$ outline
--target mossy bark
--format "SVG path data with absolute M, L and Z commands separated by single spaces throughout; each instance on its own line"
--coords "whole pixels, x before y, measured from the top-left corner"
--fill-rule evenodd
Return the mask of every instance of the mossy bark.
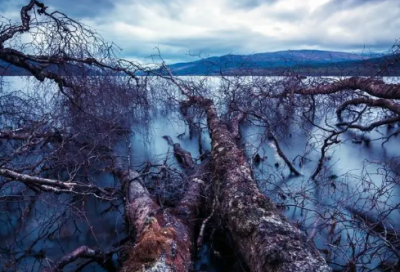
M 183 165 L 190 174 L 188 178 L 189 185 L 185 196 L 175 208 L 163 208 L 156 204 L 151 197 L 147 190 L 143 185 L 137 172 L 131 170 L 123 172 L 119 174 L 122 184 L 126 184 L 126 215 L 130 225 L 135 231 L 135 244 L 126 248 L 128 258 L 124 263 L 121 271 L 171 271 L 178 272 L 189 271 L 192 267 L 192 249 L 194 249 L 194 225 L 196 221 L 201 200 L 201 191 L 203 183 L 202 177 L 204 172 L 204 164 L 195 167 L 189 152 L 185 153 L 184 149 L 179 149 L 183 158 Z
M 212 143 L 212 164 L 215 174 L 213 181 L 219 189 L 218 199 L 219 203 L 217 213 L 225 224 L 232 236 L 235 244 L 251 271 L 255 272 L 268 271 L 280 272 L 299 271 L 331 271 L 323 258 L 315 247 L 299 229 L 290 224 L 286 218 L 277 210 L 273 202 L 267 197 L 261 194 L 253 178 L 251 168 L 247 162 L 242 151 L 238 147 L 232 134 L 218 118 L 216 109 L 211 100 L 200 97 L 191 97 L 188 101 L 183 102 L 185 106 L 197 105 L 204 109 L 207 115 L 207 121 Z

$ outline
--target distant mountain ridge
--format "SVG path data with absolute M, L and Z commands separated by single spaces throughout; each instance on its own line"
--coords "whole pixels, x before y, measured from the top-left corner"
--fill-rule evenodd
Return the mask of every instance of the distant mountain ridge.
M 288 50 L 284 51 L 261 53 L 257 53 L 249 55 L 237 55 L 231 54 L 218 57 L 211 57 L 191 62 L 173 64 L 168 66 L 171 71 L 174 75 L 210 75 L 222 73 L 228 74 L 258 72 L 259 73 L 275 73 L 281 69 L 298 69 L 306 66 L 312 69 L 319 69 L 322 67 L 332 67 L 339 63 L 353 65 L 353 67 L 355 63 L 362 64 L 373 59 L 381 59 L 385 55 L 377 53 L 360 53 L 362 54 L 332 51 L 313 50 Z
M 214 57 L 206 58 L 210 60 L 220 58 L 231 57 L 243 59 L 251 61 L 272 62 L 276 62 L 284 60 L 304 61 L 327 62 L 336 62 L 354 60 L 361 60 L 367 58 L 371 58 L 372 56 L 376 56 L 376 54 L 361 54 L 342 52 L 332 51 L 314 50 L 305 49 L 301 50 L 289 50 L 272 52 L 258 53 L 247 55 L 239 55 L 229 54 L 224 56 L 218 57 Z
M 282 75 L 294 73 L 306 76 L 361 76 L 380 75 L 385 76 L 400 75 L 400 55 L 385 55 L 377 53 L 352 53 L 332 51 L 314 50 L 287 50 L 282 51 L 241 55 L 230 54 L 222 56 L 214 56 L 190 62 L 172 64 L 168 66 L 173 75 L 179 76 L 194 75 L 272 75 Z M 73 75 L 97 75 L 102 72 L 93 70 L 90 66 L 78 66 L 71 64 L 67 64 L 64 66 L 50 65 L 46 70 L 64 75 L 68 74 Z M 31 75 L 25 69 L 14 66 L 0 60 L 0 75 L 7 76 L 18 76 Z M 160 73 L 165 74 L 164 68 L 151 71 L 154 73 L 141 72 L 137 72 L 137 75 L 154 74 Z

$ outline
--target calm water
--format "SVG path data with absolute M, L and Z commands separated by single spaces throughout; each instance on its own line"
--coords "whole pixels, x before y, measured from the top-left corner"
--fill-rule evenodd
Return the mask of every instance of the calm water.
M 346 207 L 351 207 L 375 215 L 400 203 L 400 187 L 394 181 L 399 179 L 392 173 L 387 172 L 381 162 L 385 160 L 389 162 L 400 155 L 400 137 L 394 137 L 382 146 L 384 136 L 391 132 L 384 127 L 362 135 L 349 131 L 340 136 L 341 143 L 329 148 L 327 155 L 330 159 L 325 163 L 317 184 L 309 178 L 316 168 L 320 155 L 320 148 L 327 133 L 316 127 L 309 126 L 308 130 L 300 129 L 298 124 L 293 124 L 279 139 L 282 150 L 303 175 L 299 177 L 292 176 L 277 152 L 276 147 L 271 141 L 265 140 L 265 130 L 245 123 L 242 128 L 243 146 L 250 158 L 258 153 L 264 160 L 253 169 L 261 191 L 284 207 L 283 211 L 288 218 L 302 228 L 310 238 L 314 238 L 318 248 L 331 250 L 333 241 L 339 239 L 339 246 L 343 249 L 330 260 L 339 263 L 346 263 L 346 254 L 350 256 L 349 238 L 359 241 L 357 251 L 364 247 L 362 242 L 366 234 L 358 228 L 356 224 L 349 224 L 352 215 Z M 199 157 L 198 139 L 199 132 L 190 140 L 188 136 L 188 128 L 178 113 L 161 109 L 150 114 L 151 119 L 135 123 L 131 139 L 131 161 L 133 166 L 141 167 L 145 161 L 160 163 L 167 157 L 170 164 L 176 164 L 171 153 L 171 148 L 161 136 L 168 135 L 176 142 L 192 153 L 193 157 Z M 65 238 L 54 241 L 45 240 L 36 246 L 52 253 L 49 257 L 57 258 L 81 245 L 106 247 L 123 236 L 123 211 L 114 211 L 98 216 L 109 205 L 98 201 L 87 201 L 77 207 L 85 218 L 77 221 L 79 231 L 73 233 L 65 226 Z M 68 206 L 62 207 L 50 205 L 52 196 L 48 196 L 48 201 L 35 203 L 35 211 L 47 213 L 45 217 L 37 215 L 41 222 L 33 216 L 20 231 L 20 235 L 25 237 L 21 248 L 28 247 L 39 234 L 35 230 L 53 216 L 68 210 Z M 35 93 L 36 87 L 24 78 L 11 77 L 5 79 L 3 87 L 8 90 L 23 89 L 30 93 Z M 385 223 L 390 225 L 396 230 L 400 229 L 400 210 L 396 208 L 386 215 Z M 325 118 L 333 124 L 337 121 L 334 112 L 329 112 L 322 116 L 317 114 L 320 127 L 326 127 Z M 204 83 L 203 88 L 217 88 L 220 78 L 214 77 Z M 110 175 L 103 174 L 93 178 L 112 185 L 114 181 Z M 203 146 L 210 150 L 210 139 L 205 129 L 201 134 Z M 44 98 L 50 101 L 57 93 L 50 83 Z M 3 243 L 7 243 L 8 230 L 0 227 L 0 237 Z M 362 136 L 371 139 L 368 145 L 354 141 Z M 334 235 L 328 234 L 333 220 L 338 221 Z M 371 268 L 378 264 L 378 260 L 365 260 Z M 301 165 L 298 155 L 307 158 Z M 386 78 L 387 82 L 398 82 L 398 79 Z M 371 238 L 370 242 L 379 243 L 379 239 Z M 74 219 L 65 224 L 75 224 Z M 0 211 L 0 219 L 6 215 Z M 178 138 L 185 131 L 185 136 Z M 371 112 L 371 119 L 375 113 Z M 26 266 L 33 265 L 28 262 Z M 374 203 L 369 203 L 372 198 Z

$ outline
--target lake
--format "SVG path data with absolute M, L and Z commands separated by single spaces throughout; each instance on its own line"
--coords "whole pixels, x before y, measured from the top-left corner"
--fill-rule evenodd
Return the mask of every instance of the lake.
M 253 171 L 261 191 L 267 196 L 272 198 L 289 220 L 306 232 L 309 238 L 314 240 L 318 248 L 324 251 L 333 266 L 338 268 L 347 263 L 349 259 L 362 252 L 366 257 L 356 257 L 371 270 L 378 265 L 380 260 L 370 253 L 379 247 L 379 254 L 392 258 L 394 254 L 384 248 L 385 241 L 383 237 L 370 235 L 363 230 L 372 227 L 356 219 L 355 210 L 380 220 L 394 231 L 400 231 L 400 192 L 398 170 L 400 137 L 394 135 L 387 143 L 385 138 L 399 128 L 382 127 L 369 132 L 362 133 L 349 130 L 339 136 L 340 143 L 330 146 L 320 174 L 314 181 L 310 178 L 317 167 L 321 154 L 320 150 L 324 140 L 329 135 L 324 129 L 332 129 L 331 125 L 339 122 L 333 109 L 316 112 L 315 126 L 294 121 L 279 131 L 279 146 L 288 158 L 302 175 L 294 176 L 278 154 L 276 144 L 268 138 L 266 128 L 256 120 L 248 120 L 241 126 L 242 145 L 250 161 L 257 153 L 263 160 L 258 164 L 253 164 Z M 152 98 L 159 104 L 150 111 L 149 118 L 136 121 L 132 126 L 130 157 L 132 166 L 136 169 L 143 168 L 144 163 L 162 164 L 166 160 L 169 166 L 179 168 L 173 156 L 171 147 L 162 136 L 167 135 L 191 153 L 193 157 L 199 158 L 199 140 L 205 149 L 210 149 L 210 142 L 204 118 L 198 119 L 201 128 L 190 137 L 187 123 L 174 108 L 161 106 L 164 92 L 179 93 L 173 86 L 150 80 L 150 88 L 158 90 Z M 123 229 L 123 211 L 121 207 L 102 214 L 110 206 L 102 201 L 77 199 L 73 216 L 62 223 L 62 235 L 53 240 L 46 239 L 36 243 L 35 248 L 44 248 L 51 258 L 57 258 L 81 245 L 106 248 L 126 235 Z M 70 199 L 46 194 L 44 201 L 32 202 L 37 215 L 32 215 L 19 230 L 18 235 L 24 238 L 22 243 L 18 245 L 21 249 L 31 246 L 42 233 L 42 225 L 52 221 L 54 217 L 71 212 Z M 32 80 L 25 77 L 5 77 L 3 81 L 3 94 L 21 89 L 49 102 L 59 95 L 55 87 L 51 83 L 45 82 L 46 88 L 38 88 Z M 223 84 L 226 88 L 227 82 L 217 77 L 198 77 L 193 80 L 199 84 L 199 89 L 213 96 L 221 111 L 226 111 L 226 106 L 220 105 L 227 95 L 219 89 Z M 17 218 L 9 218 L 5 212 L 0 212 L 0 221 L 9 222 L 0 229 L 0 237 L 3 246 L 14 241 L 13 234 L 19 223 Z M 209 271 L 216 271 L 209 261 L 208 243 L 202 249 L 207 252 L 200 256 L 197 266 Z M 107 184 L 111 186 L 117 183 L 110 174 L 93 173 L 92 178 L 100 184 Z M 253 84 L 254 78 L 245 77 L 228 88 L 243 88 Z M 378 110 L 370 110 L 365 121 L 371 120 L 379 114 Z M 38 265 L 35 259 L 26 258 L 25 267 Z M 396 83 L 400 82 L 399 78 L 384 78 L 386 82 Z M 115 146 L 116 151 L 126 148 L 126 143 L 120 143 Z M 325 99 L 321 96 L 317 102 L 323 104 Z M 55 199 L 62 204 L 54 207 Z M 85 271 L 90 271 L 95 266 L 88 266 Z M 301 115 L 295 109 L 294 116 Z M 375 245 L 367 250 L 367 245 Z M 183 81 L 190 77 L 181 77 Z M 42 94 L 36 93 L 40 89 Z

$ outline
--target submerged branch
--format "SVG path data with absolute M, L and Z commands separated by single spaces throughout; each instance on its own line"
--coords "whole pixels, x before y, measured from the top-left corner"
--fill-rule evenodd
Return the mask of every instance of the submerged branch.
M 295 174 L 296 176 L 300 176 L 301 174 L 293 165 L 283 152 L 281 148 L 280 147 L 279 143 L 275 136 L 271 132 L 269 136 L 270 137 L 271 137 L 274 142 L 275 145 L 277 149 L 278 155 L 284 160 L 286 164 L 289 168 L 291 172 Z
M 50 191 L 56 193 L 68 193 L 80 195 L 92 195 L 98 198 L 110 200 L 115 198 L 113 195 L 118 191 L 115 189 L 110 190 L 109 188 L 101 188 L 92 184 L 86 184 L 77 182 L 67 181 L 63 181 L 52 179 L 38 177 L 19 173 L 10 169 L 0 168 L 0 175 L 9 179 L 22 182 L 28 186 L 32 186 L 37 189 L 44 191 Z
M 86 246 L 81 246 L 63 257 L 49 268 L 44 269 L 43 272 L 57 272 L 62 271 L 65 266 L 75 261 L 80 258 L 92 259 L 98 263 L 104 268 L 108 271 L 116 271 L 116 269 L 111 258 L 113 254 L 122 248 L 118 248 L 107 252 L 92 249 Z

